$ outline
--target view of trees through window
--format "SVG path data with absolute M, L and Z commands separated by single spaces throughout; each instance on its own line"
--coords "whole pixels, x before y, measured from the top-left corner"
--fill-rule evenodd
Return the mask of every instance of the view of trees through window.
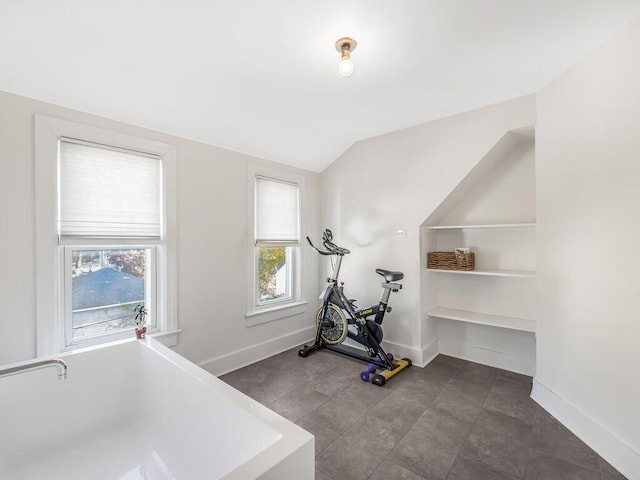
M 74 277 L 96 271 L 102 268 L 111 268 L 143 278 L 145 274 L 145 261 L 146 253 L 145 249 L 124 250 L 120 249 L 116 250 L 72 250 L 72 268 L 74 273 Z
M 287 257 L 288 247 L 260 247 L 258 256 L 259 296 L 259 300 L 261 303 L 290 297 L 290 286 Z
M 134 318 L 134 310 L 137 305 L 145 303 L 145 288 L 148 252 L 148 248 L 127 249 L 97 250 L 73 249 L 71 253 L 72 297 L 72 316 L 73 338 L 92 336 L 135 327 Z

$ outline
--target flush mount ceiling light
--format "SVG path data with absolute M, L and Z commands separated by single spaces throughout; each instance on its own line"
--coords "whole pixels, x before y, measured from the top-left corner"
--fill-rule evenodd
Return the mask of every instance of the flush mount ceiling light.
M 342 76 L 347 77 L 351 76 L 353 72 L 354 68 L 353 64 L 350 59 L 350 55 L 352 51 L 356 49 L 357 44 L 355 40 L 349 37 L 343 37 L 336 41 L 335 45 L 336 49 L 341 55 L 342 59 L 339 66 L 339 71 Z

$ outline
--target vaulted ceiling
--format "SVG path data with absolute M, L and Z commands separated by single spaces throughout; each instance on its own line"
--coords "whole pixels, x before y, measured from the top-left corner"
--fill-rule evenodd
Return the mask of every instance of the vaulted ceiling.
M 314 171 L 321 171 L 356 141 L 537 91 L 640 13 L 640 0 L 623 0 L 255 0 L 0 0 L 0 90 L 11 92 Z M 335 41 L 344 35 L 355 38 L 359 44 L 351 57 L 356 71 L 350 79 L 339 76 Z

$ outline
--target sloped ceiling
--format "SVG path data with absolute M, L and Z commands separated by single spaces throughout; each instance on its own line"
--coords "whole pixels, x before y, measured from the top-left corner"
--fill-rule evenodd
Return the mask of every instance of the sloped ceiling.
M 319 172 L 359 140 L 522 95 L 535 92 L 640 13 L 639 0 L 373 0 L 233 0 L 0 0 L 0 90 L 7 91 Z M 339 56 L 333 45 L 341 36 L 352 36 L 359 43 L 352 57 L 356 71 L 350 79 L 338 75 Z

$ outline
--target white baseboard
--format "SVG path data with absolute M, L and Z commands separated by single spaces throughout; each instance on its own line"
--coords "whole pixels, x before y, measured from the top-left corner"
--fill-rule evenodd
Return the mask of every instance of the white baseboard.
M 421 348 L 412 347 L 392 341 L 383 340 L 382 345 L 383 349 L 387 352 L 393 353 L 395 358 L 409 358 L 412 362 L 412 364 L 421 367 L 423 367 L 427 364 L 423 362 L 423 352 Z
M 640 479 L 640 453 L 631 446 L 584 413 L 578 408 L 545 386 L 536 379 L 534 379 L 531 398 L 546 410 L 573 433 L 609 463 L 629 479 Z
M 526 358 L 503 352 L 483 348 L 464 343 L 451 341 L 440 339 L 438 342 L 438 349 L 439 353 L 490 366 L 530 376 L 534 376 L 535 372 L 535 359 L 531 358 Z
M 283 336 L 263 342 L 203 361 L 197 364 L 202 368 L 217 376 L 222 375 L 290 349 L 306 343 L 312 343 L 316 332 L 316 326 L 310 326 Z M 424 349 L 407 346 L 402 344 L 385 340 L 382 347 L 388 352 L 392 352 L 396 358 L 409 358 L 415 366 L 424 367 L 428 362 L 423 362 L 424 354 Z M 347 339 L 344 344 L 359 348 L 363 348 L 360 344 Z M 430 362 L 438 353 L 437 352 L 429 358 Z
M 272 339 L 219 356 L 207 360 L 198 364 L 202 368 L 217 376 L 227 373 L 264 359 L 279 353 L 306 343 L 313 342 L 316 330 L 316 326 L 311 326 L 287 334 L 283 336 Z
M 395 342 L 384 340 L 383 343 L 383 348 L 388 352 L 392 352 L 396 358 L 407 358 L 411 359 L 413 365 L 423 368 L 434 359 L 438 354 L 438 349 L 437 340 L 432 341 L 431 343 L 421 348 L 409 346 Z
M 439 349 L 438 340 L 434 339 L 427 345 L 423 346 L 422 351 L 422 359 L 423 367 L 430 363 L 434 359 L 438 356 L 440 352 Z

